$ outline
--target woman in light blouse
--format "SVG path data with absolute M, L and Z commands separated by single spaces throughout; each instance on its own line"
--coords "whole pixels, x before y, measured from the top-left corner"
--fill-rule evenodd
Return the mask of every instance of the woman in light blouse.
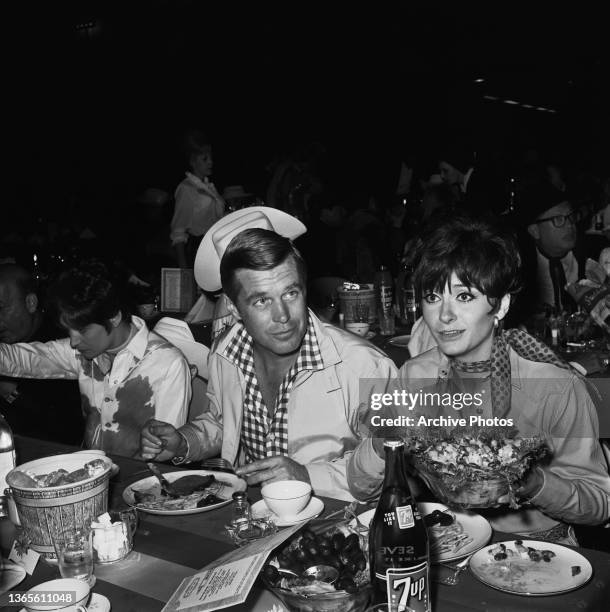
M 185 144 L 188 162 L 190 170 L 186 172 L 186 177 L 178 186 L 175 193 L 175 208 L 171 226 L 170 238 L 175 249 L 179 267 L 184 268 L 192 268 L 194 255 L 201 238 L 214 223 L 224 216 L 225 210 L 225 203 L 210 180 L 213 167 L 212 147 L 201 132 L 194 131 L 188 133 Z

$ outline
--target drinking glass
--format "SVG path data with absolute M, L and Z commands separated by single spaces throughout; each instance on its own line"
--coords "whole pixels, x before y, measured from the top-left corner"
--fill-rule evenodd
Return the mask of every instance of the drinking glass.
M 93 542 L 93 554 L 96 563 L 111 563 L 123 559 L 130 553 L 133 548 L 133 539 L 138 523 L 138 517 L 135 509 L 131 508 L 120 511 L 110 511 L 108 514 L 111 520 L 107 523 L 100 523 L 96 522 L 92 524 Z
M 82 580 L 86 582 L 91 582 L 93 571 L 92 532 L 90 529 L 70 528 L 54 534 L 53 538 L 53 542 L 57 556 L 60 573 L 63 578 L 74 578 Z

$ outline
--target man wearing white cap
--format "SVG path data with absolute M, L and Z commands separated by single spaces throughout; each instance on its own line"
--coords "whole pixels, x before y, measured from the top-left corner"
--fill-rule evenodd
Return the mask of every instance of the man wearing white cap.
M 237 472 L 253 484 L 293 478 L 310 482 L 317 494 L 352 500 L 346 481 L 346 465 L 352 451 L 366 432 L 364 424 L 370 392 L 384 392 L 396 375 L 394 364 L 380 351 L 359 337 L 319 321 L 306 305 L 306 265 L 290 241 L 306 230 L 299 221 L 278 210 L 262 207 L 253 207 L 230 214 L 212 227 L 200 245 L 195 264 L 195 277 L 204 289 L 212 291 L 223 288 L 229 300 L 229 307 L 237 320 L 236 324 L 218 339 L 209 360 L 208 411 L 179 429 L 152 420 L 142 432 L 142 454 L 162 460 L 174 457 L 174 462 L 195 461 L 219 455 L 239 466 Z

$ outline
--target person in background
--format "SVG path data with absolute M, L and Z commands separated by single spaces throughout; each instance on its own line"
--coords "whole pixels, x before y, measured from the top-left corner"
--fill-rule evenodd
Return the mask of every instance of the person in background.
M 308 272 L 313 279 L 322 276 L 335 276 L 339 274 L 338 256 L 342 236 L 341 231 L 345 222 L 346 212 L 335 195 L 326 192 L 315 194 L 310 197 L 308 203 L 308 211 L 307 232 L 297 240 L 297 246 L 308 265 Z
M 111 279 L 105 267 L 97 262 L 86 261 L 62 274 L 51 290 L 61 326 L 67 331 L 68 338 L 44 342 L 0 343 L 0 375 L 16 378 L 79 380 L 82 410 L 86 420 L 83 446 L 127 456 L 138 456 L 141 427 L 152 417 L 160 418 L 179 426 L 186 421 L 191 394 L 191 377 L 188 365 L 180 351 L 153 332 L 149 332 L 143 320 L 131 315 L 119 285 Z M 59 424 L 70 415 L 61 411 L 56 416 Z
M 441 151 L 438 156 L 440 174 L 443 181 L 450 186 L 458 203 L 458 208 L 463 212 L 477 215 L 496 216 L 506 213 L 509 203 L 509 197 L 508 182 L 494 164 L 483 162 L 478 156 L 476 162 L 474 152 L 463 146 L 447 145 Z
M 38 380 L 26 378 L 0 377 L 0 410 L 15 433 L 40 439 L 51 440 L 68 444 L 81 445 L 85 423 L 81 410 L 79 389 L 75 381 L 55 380 Z M 26 342 L 45 342 L 59 336 L 59 330 L 52 323 L 47 313 L 42 310 L 34 280 L 26 269 L 16 264 L 6 263 L 0 265 L 0 342 L 10 344 Z
M 537 464 L 518 485 L 515 492 L 522 505 L 519 510 L 511 510 L 505 505 L 487 513 L 494 529 L 528 538 L 576 544 L 570 524 L 600 525 L 610 520 L 610 478 L 600 444 L 596 408 L 583 380 L 545 345 L 526 333 L 516 329 L 501 330 L 513 296 L 519 289 L 520 257 L 513 238 L 490 224 L 469 218 L 458 217 L 431 230 L 423 239 L 415 275 L 416 285 L 422 296 L 423 318 L 438 345 L 403 364 L 399 372 L 400 389 L 454 394 L 466 391 L 483 400 L 461 407 L 458 414 L 469 422 L 472 415 L 487 419 L 504 418 L 521 437 L 542 436 L 553 451 L 548 461 Z M 349 460 L 348 477 L 353 494 L 361 500 L 378 492 L 383 477 L 382 440 L 375 438 L 364 441 Z M 456 417 L 456 408 L 444 404 L 421 404 L 408 413 L 418 421 L 418 415 Z
M 575 282 L 584 277 L 584 255 L 577 247 L 578 234 L 576 224 L 576 214 L 572 206 L 567 193 L 559 190 L 546 181 L 531 185 L 521 193 L 518 203 L 517 218 L 522 234 L 521 254 L 523 258 L 524 288 L 516 304 L 519 314 L 519 323 L 526 321 L 531 315 L 551 308 L 559 312 L 572 312 L 575 308 L 574 302 L 565 289 L 566 285 Z
M 186 172 L 186 177 L 178 186 L 175 193 L 175 209 L 171 224 L 170 240 L 175 249 L 179 267 L 184 268 L 192 267 L 193 255 L 198 245 L 199 240 L 215 222 L 225 214 L 225 203 L 210 180 L 213 168 L 212 148 L 204 134 L 198 131 L 191 131 L 186 135 L 185 146 L 187 159 L 190 170 Z
M 258 227 L 252 227 L 253 219 L 235 218 L 232 227 L 225 226 L 213 241 L 222 254 L 220 275 L 230 308 L 238 322 L 218 340 L 210 355 L 208 393 L 210 408 L 200 418 L 179 429 L 157 421 L 150 422 L 142 431 L 142 457 L 160 460 L 195 461 L 219 455 L 236 465 L 238 474 L 245 477 L 250 485 L 279 480 L 294 479 L 310 482 L 316 494 L 351 500 L 346 481 L 346 465 L 352 451 L 366 432 L 362 428 L 371 390 L 385 390 L 397 374 L 394 365 L 380 350 L 355 335 L 320 321 L 306 306 L 306 264 L 290 241 L 273 230 L 294 234 L 296 220 L 284 215 L 282 224 L 275 217 L 259 218 Z M 213 290 L 218 271 L 208 271 L 213 280 L 204 278 L 209 274 L 204 269 L 202 286 Z

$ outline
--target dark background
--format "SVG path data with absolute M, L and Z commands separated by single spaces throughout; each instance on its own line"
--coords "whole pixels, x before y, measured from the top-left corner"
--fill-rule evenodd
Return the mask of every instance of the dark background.
M 601 8 L 543 3 L 525 8 L 506 3 L 466 4 L 397 3 L 386 6 L 331 3 L 216 3 L 188 0 L 101 2 L 85 0 L 77 3 L 20 3 L 16 13 L 5 13 L 5 122 L 10 163 L 5 193 L 13 207 L 32 212 L 65 210 L 69 201 L 93 199 L 108 207 L 154 185 L 172 192 L 184 172 L 179 142 L 184 128 L 196 126 L 208 131 L 214 144 L 216 184 L 220 187 L 241 182 L 263 196 L 268 177 L 264 168 L 275 154 L 316 139 L 326 144 L 333 180 L 340 186 L 375 188 L 403 156 L 430 157 L 443 138 L 458 140 L 478 150 L 516 152 L 534 145 L 553 157 L 603 174 L 608 172 L 608 55 L 607 20 Z M 498 101 L 507 99 L 555 111 L 530 109 Z

